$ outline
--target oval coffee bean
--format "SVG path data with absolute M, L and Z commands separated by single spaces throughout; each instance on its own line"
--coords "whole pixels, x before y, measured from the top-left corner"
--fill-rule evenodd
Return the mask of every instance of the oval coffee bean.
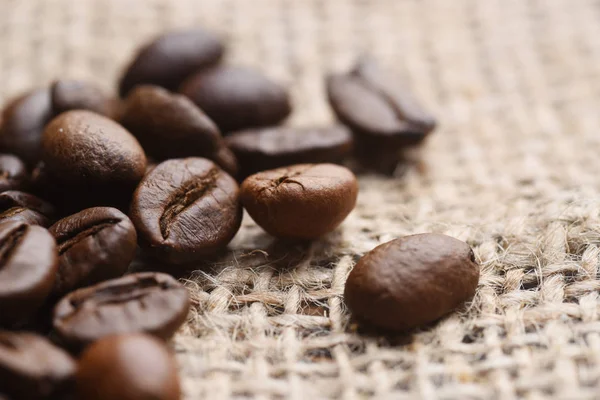
M 157 257 L 170 263 L 184 263 L 198 260 L 223 248 L 229 243 L 240 227 L 242 215 L 242 209 L 239 199 L 239 189 L 235 180 L 209 160 L 201 158 L 185 158 L 165 161 L 154 168 L 140 183 L 134 194 L 131 206 L 130 216 L 137 230 L 141 245 Z
M 143 332 L 165 339 L 169 339 L 186 319 L 190 305 L 187 289 L 170 276 L 162 273 L 135 273 L 72 292 L 63 298 L 55 307 L 53 325 L 57 334 L 70 348 L 79 349 L 99 339 L 113 334 Z
M 45 228 L 14 222 L 0 223 L 0 325 L 9 326 L 24 320 L 41 306 L 51 290 L 57 269 L 57 251 L 54 239 Z
M 19 157 L 29 165 L 32 166 L 39 160 L 41 147 L 41 137 L 45 125 L 52 117 L 52 110 L 49 89 L 38 89 L 23 95 L 15 99 L 7 105 L 5 107 L 2 114 L 2 129 L 0 132 L 0 151 L 7 153 L 11 153 Z
M 184 96 L 171 93 L 164 89 L 156 86 L 143 85 L 135 88 L 129 95 L 126 100 L 121 122 L 139 141 L 149 156 L 153 157 L 157 162 L 167 159 L 194 156 L 210 157 L 221 146 L 221 135 L 215 124 L 197 106 Z
M 9 154 L 0 154 L 0 193 L 9 190 L 22 190 L 28 183 L 28 174 L 26 165 L 16 156 Z
M 150 400 L 177 400 L 181 399 L 181 394 L 176 361 L 165 344 L 151 336 L 140 334 L 110 336 L 100 340 L 89 347 L 83 354 L 79 362 L 76 377 L 76 391 L 79 399 L 94 400 Z
M 76 371 L 76 363 L 69 354 L 52 344 L 45 338 L 31 333 L 0 331 L 0 384 L 3 393 L 14 400 L 38 400 L 60 398 L 68 392 L 73 382 Z
M 310 128 L 276 127 L 245 131 L 233 134 L 226 138 L 226 143 L 236 156 L 245 176 L 257 172 L 300 163 L 311 163 L 338 162 L 351 152 L 352 144 L 352 135 L 347 129 L 341 126 Z
M 54 82 L 50 89 L 53 114 L 56 115 L 71 110 L 88 110 L 108 117 L 112 117 L 114 104 L 112 99 L 105 94 L 101 89 L 90 83 L 76 80 L 59 80 Z
M 50 227 L 49 231 L 56 239 L 59 257 L 59 265 L 56 279 L 53 290 L 53 296 L 61 296 L 78 288 L 121 276 L 125 273 L 135 254 L 137 246 L 137 237 L 133 225 L 127 216 L 118 210 L 110 207 L 98 207 L 87 209 L 62 219 Z
M 270 234 L 277 237 L 296 239 L 313 239 L 333 231 L 347 216 L 355 206 L 358 192 L 358 186 L 356 178 L 352 172 L 344 167 L 332 164 L 300 164 L 287 167 L 261 172 L 247 178 L 241 185 L 241 199 L 244 206 L 254 221 Z
M 126 70 L 121 80 L 119 88 L 120 95 L 124 96 L 135 86 L 141 84 L 152 84 L 164 87 L 171 90 L 176 89 L 185 78 L 204 67 L 217 63 L 221 58 L 224 52 L 223 44 L 215 35 L 202 29 L 193 29 L 189 30 L 172 32 L 160 36 L 140 49 L 140 50 Z
M 10 221 L 21 222 L 30 225 L 39 225 L 47 228 L 51 223 L 55 212 L 53 206 L 41 199 L 33 195 L 23 192 L 10 190 L 0 194 L 0 222 L 5 222 Z
M 144 151 L 136 139 L 120 125 L 107 118 L 89 111 L 81 110 L 73 110 L 61 114 L 50 122 L 44 132 L 42 140 L 43 156 L 46 171 L 58 185 L 70 186 L 74 190 L 73 194 L 107 197 L 128 197 L 144 174 L 146 166 L 146 159 Z M 99 203 L 97 205 L 106 205 L 110 202 Z
M 435 321 L 454 310 L 474 295 L 479 280 L 479 267 L 475 260 L 473 252 L 467 244 L 451 237 L 439 234 L 418 234 L 397 239 L 378 246 L 360 259 L 350 274 L 346 283 L 344 295 L 346 303 L 357 319 L 383 329 L 398 331 L 404 331 L 419 327 Z
M 181 91 L 200 107 L 217 125 L 224 132 L 269 125 L 274 125 L 285 119 L 291 113 L 291 107 L 287 92 L 283 87 L 272 81 L 257 71 L 249 68 L 229 66 L 221 66 L 202 71 L 192 76 L 182 84 Z

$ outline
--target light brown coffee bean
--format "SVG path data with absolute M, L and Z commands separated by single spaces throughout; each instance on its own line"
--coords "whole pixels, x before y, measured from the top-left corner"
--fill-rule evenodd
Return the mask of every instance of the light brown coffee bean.
M 461 241 L 445 235 L 428 233 L 403 237 L 378 246 L 360 259 L 350 274 L 346 283 L 344 295 L 346 303 L 357 320 L 379 328 L 395 331 L 406 331 L 431 323 L 451 312 L 471 298 L 475 293 L 479 278 L 479 266 L 469 245 Z
M 356 178 L 352 172 L 344 167 L 332 164 L 300 164 L 262 172 L 249 176 L 241 185 L 241 197 L 242 203 L 254 221 L 270 234 L 277 237 L 296 239 L 313 239 L 333 231 L 347 216 L 355 206 L 358 192 L 358 186 Z

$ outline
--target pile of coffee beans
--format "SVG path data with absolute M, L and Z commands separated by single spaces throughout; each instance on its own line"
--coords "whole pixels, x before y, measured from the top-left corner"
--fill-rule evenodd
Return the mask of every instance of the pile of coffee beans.
M 279 125 L 293 112 L 288 90 L 253 68 L 220 63 L 226 48 L 217 36 L 200 29 L 167 33 L 142 47 L 124 72 L 118 90 L 120 98 L 111 97 L 91 82 L 60 80 L 11 100 L 3 109 L 0 128 L 0 399 L 136 399 L 175 400 L 181 397 L 175 360 L 164 344 L 186 320 L 190 305 L 188 290 L 172 276 L 157 272 L 135 272 L 130 268 L 135 257 L 161 262 L 163 271 L 177 271 L 224 250 L 240 228 L 244 209 L 270 235 L 285 240 L 314 240 L 335 230 L 355 207 L 359 188 L 354 172 L 342 165 L 351 158 L 378 171 L 389 172 L 401 161 L 403 151 L 419 145 L 435 127 L 435 120 L 386 72 L 371 59 L 362 59 L 351 72 L 331 75 L 326 80 L 327 95 L 341 125 L 292 127 Z M 444 316 L 473 295 L 478 279 L 478 267 L 468 246 L 463 242 L 437 234 L 402 238 L 376 248 L 359 262 L 347 281 L 346 301 L 358 319 L 384 329 L 408 330 Z

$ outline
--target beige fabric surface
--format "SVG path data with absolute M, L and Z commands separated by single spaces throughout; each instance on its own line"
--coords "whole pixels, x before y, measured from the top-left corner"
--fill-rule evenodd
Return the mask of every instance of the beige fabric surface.
M 1 0 L 0 5 L 0 94 L 1 100 L 60 76 L 94 80 L 109 90 L 136 46 L 168 28 L 202 25 L 223 34 L 229 46 L 226 62 L 254 66 L 291 87 L 295 109 L 290 125 L 328 124 L 333 118 L 324 96 L 323 77 L 326 72 L 347 69 L 358 54 L 366 50 L 399 74 L 440 120 L 440 127 L 423 148 L 423 166 L 394 179 L 362 174 L 357 208 L 338 231 L 305 248 L 286 248 L 273 243 L 247 216 L 227 258 L 189 280 L 195 310 L 174 341 L 187 399 L 272 398 L 313 399 L 327 398 L 436 399 L 587 399 L 600 398 L 600 281 L 598 277 L 600 233 L 600 2 L 589 0 L 143 0 Z M 483 268 L 478 292 L 471 306 L 412 337 L 363 336 L 353 330 L 342 297 L 345 278 L 360 255 L 377 245 L 401 235 L 428 231 L 443 232 L 469 242 Z

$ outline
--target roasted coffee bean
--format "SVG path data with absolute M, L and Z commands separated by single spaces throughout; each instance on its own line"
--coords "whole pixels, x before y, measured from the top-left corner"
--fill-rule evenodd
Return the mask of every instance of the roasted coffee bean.
M 47 228 L 51 223 L 55 213 L 53 206 L 47 202 L 33 195 L 23 192 L 13 190 L 0 193 L 0 222 L 5 222 L 10 221 L 21 222 L 30 225 L 39 225 Z
M 57 115 L 64 112 L 72 110 L 88 110 L 108 117 L 112 117 L 114 113 L 114 104 L 112 99 L 96 86 L 88 82 L 73 80 L 59 80 L 54 82 L 50 89 L 53 114 Z
M 257 172 L 300 163 L 311 163 L 338 162 L 351 152 L 352 144 L 352 135 L 347 129 L 341 126 L 333 126 L 335 127 L 309 128 L 276 127 L 245 131 L 233 134 L 226 138 L 226 143 L 236 156 L 244 176 Z
M 7 153 L 11 153 L 19 157 L 29 165 L 32 166 L 40 159 L 41 139 L 45 124 L 52 118 L 52 110 L 49 89 L 38 89 L 23 95 L 17 98 L 5 106 L 2 116 L 2 129 L 0 132 L 0 151 Z
M 56 239 L 59 257 L 59 265 L 56 279 L 53 290 L 53 296 L 61 296 L 76 289 L 102 281 L 118 277 L 124 274 L 135 255 L 137 244 L 137 237 L 133 225 L 127 216 L 117 209 L 106 207 L 89 208 L 60 220 L 50 227 L 49 231 Z
M 190 305 L 188 290 L 170 276 L 162 273 L 135 273 L 72 292 L 63 298 L 55 308 L 53 324 L 57 336 L 70 348 L 79 349 L 99 339 L 113 334 L 143 332 L 165 339 L 169 339 L 186 319 Z
M 167 159 L 193 156 L 208 157 L 215 153 L 221 144 L 221 135 L 216 125 L 192 102 L 185 96 L 173 94 L 162 88 L 156 86 L 142 85 L 132 90 L 126 100 L 121 122 L 139 141 L 149 156 L 153 157 L 157 162 Z
M 142 84 L 153 84 L 172 90 L 176 89 L 183 80 L 200 69 L 219 62 L 224 52 L 224 47 L 218 37 L 202 29 L 195 29 L 172 32 L 160 36 L 140 49 L 140 50 L 126 70 L 120 84 L 120 95 L 125 96 L 134 86 Z
M 474 295 L 479 280 L 479 267 L 475 260 L 473 252 L 467 244 L 451 237 L 439 234 L 418 234 L 397 239 L 378 246 L 360 259 L 348 277 L 345 288 L 345 302 L 358 320 L 379 328 L 395 331 L 405 331 L 425 325 L 435 321 L 454 310 Z
M 92 345 L 84 352 L 78 365 L 76 377 L 76 391 L 79 399 L 92 400 L 177 400 L 181 399 L 181 394 L 176 362 L 166 345 L 152 336 L 140 334 L 130 334 L 128 335 L 115 335 L 100 340 Z
M 397 163 L 393 156 L 399 149 L 420 144 L 435 127 L 435 121 L 412 97 L 407 89 L 398 84 L 398 79 L 383 70 L 371 59 L 362 59 L 350 73 L 329 76 L 327 80 L 327 89 L 330 103 L 338 118 L 352 129 L 356 136 L 356 147 L 358 158 L 368 164 L 377 163 L 384 153 L 386 159 L 392 158 L 391 162 L 386 162 L 382 168 L 388 169 Z
M 0 331 L 0 388 L 2 392 L 13 400 L 32 400 L 59 399 L 68 392 L 73 384 L 76 368 L 76 363 L 70 355 L 61 349 L 55 346 L 43 337 L 31 333 Z
M 291 111 L 291 107 L 287 91 L 281 86 L 254 70 L 249 68 L 229 66 L 219 66 L 202 71 L 192 76 L 182 84 L 181 92 L 191 99 L 218 125 L 222 132 L 228 132 L 243 129 L 277 124 L 287 117 Z
M 226 172 L 235 178 L 239 173 L 239 168 L 237 159 L 234 153 L 223 143 L 216 152 L 210 158 L 220 167 Z
M 170 263 L 182 263 L 196 261 L 223 248 L 229 243 L 240 227 L 242 215 L 242 209 L 239 199 L 239 189 L 235 180 L 209 160 L 201 158 L 188 158 L 164 161 L 143 178 L 134 194 L 131 206 L 130 216 L 138 232 L 141 246 L 160 259 Z
M 10 326 L 25 320 L 42 304 L 48 295 L 54 283 L 58 261 L 56 245 L 54 239 L 45 228 L 14 222 L 0 223 L 0 326 Z
M 270 234 L 277 237 L 296 239 L 313 239 L 332 231 L 345 219 L 355 206 L 358 192 L 358 186 L 356 178 L 352 172 L 344 167 L 332 164 L 300 164 L 292 166 L 261 172 L 247 178 L 241 185 L 241 199 L 244 206 L 254 221 Z
M 28 183 L 28 174 L 26 165 L 16 156 L 9 154 L 0 154 L 0 193 L 9 190 L 20 190 L 25 188 Z
M 57 194 L 63 198 L 56 199 L 55 204 L 61 204 L 74 201 L 73 197 L 87 197 L 81 204 L 89 205 L 95 201 L 97 205 L 118 205 L 120 201 L 127 202 L 136 185 L 145 173 L 146 163 L 145 153 L 136 139 L 120 125 L 109 119 L 93 112 L 82 110 L 64 112 L 50 122 L 46 128 L 42 138 L 43 158 L 48 178 L 57 189 Z

